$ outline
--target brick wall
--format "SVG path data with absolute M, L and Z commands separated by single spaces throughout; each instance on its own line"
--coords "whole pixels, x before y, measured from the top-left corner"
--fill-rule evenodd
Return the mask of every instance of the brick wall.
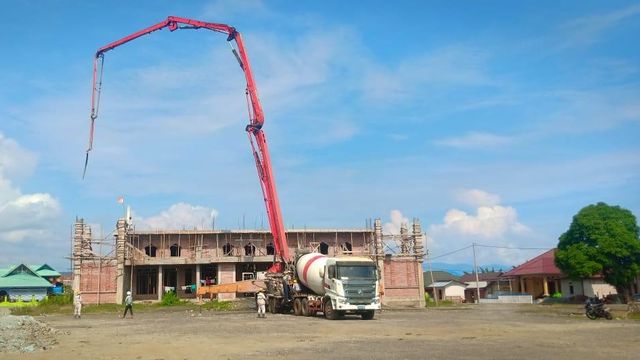
M 394 257 L 385 259 L 384 264 L 384 289 L 383 304 L 390 306 L 396 305 L 409 306 L 419 306 L 420 296 L 419 272 L 421 272 L 420 263 L 411 258 L 406 259 Z
M 104 303 L 115 303 L 116 297 L 117 274 L 115 260 L 101 265 L 97 262 L 87 262 L 81 264 L 80 279 L 80 290 L 82 293 L 82 299 L 85 304 Z

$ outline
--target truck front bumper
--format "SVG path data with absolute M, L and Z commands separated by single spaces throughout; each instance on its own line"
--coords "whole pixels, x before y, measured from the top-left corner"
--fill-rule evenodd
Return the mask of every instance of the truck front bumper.
M 370 304 L 363 304 L 357 305 L 348 303 L 347 299 L 339 298 L 335 300 L 335 308 L 336 310 L 352 312 L 374 310 L 380 310 L 381 309 L 379 298 L 375 298 Z

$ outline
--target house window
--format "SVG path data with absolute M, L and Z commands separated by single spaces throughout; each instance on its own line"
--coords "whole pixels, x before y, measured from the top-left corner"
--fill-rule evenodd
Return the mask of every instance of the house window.
M 272 243 L 268 243 L 266 247 L 266 251 L 267 255 L 274 255 L 275 253 L 274 247 Z
M 570 295 L 574 295 L 574 287 L 572 283 L 570 283 L 569 287 L 569 291 Z
M 175 257 L 179 257 L 181 253 L 181 247 L 176 244 L 173 244 L 170 248 L 170 256 Z
M 244 247 L 245 255 L 248 256 L 255 256 L 256 247 L 253 244 L 249 243 Z
M 149 245 L 145 247 L 145 251 L 146 255 L 152 257 L 156 257 L 157 247 L 156 247 L 152 245 Z
M 233 252 L 234 246 L 229 243 L 225 243 L 227 244 L 223 245 L 223 254 L 226 256 L 232 256 L 233 254 Z
M 346 242 L 342 244 L 342 251 L 345 252 L 351 253 L 352 251 L 352 244 L 348 242 Z
M 325 242 L 321 242 L 319 248 L 321 254 L 327 255 L 328 253 L 329 246 Z

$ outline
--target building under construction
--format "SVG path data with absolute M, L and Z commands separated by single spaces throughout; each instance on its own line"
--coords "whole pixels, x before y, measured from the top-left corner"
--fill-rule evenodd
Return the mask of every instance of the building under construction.
M 118 220 L 116 228 L 105 240 L 93 238 L 90 226 L 81 219 L 75 222 L 73 238 L 73 288 L 82 292 L 83 301 L 87 303 L 122 303 L 127 290 L 131 290 L 134 300 L 161 300 L 164 293 L 173 289 L 179 297 L 185 299 L 196 298 L 197 287 L 213 284 L 223 284 L 257 278 L 272 265 L 274 258 L 274 246 L 271 233 L 265 230 L 137 230 L 123 219 Z M 361 229 L 290 229 L 286 231 L 288 247 L 293 254 L 298 250 L 319 252 L 333 257 L 352 256 L 367 256 L 377 261 L 383 291 L 382 304 L 388 306 L 420 306 L 424 304 L 424 285 L 422 268 L 423 256 L 423 237 L 419 220 L 414 219 L 410 229 L 408 225 L 403 225 L 399 234 L 393 235 L 383 234 L 381 221 L 377 219 L 371 225 Z M 241 294 L 227 293 L 218 295 L 218 299 L 232 299 Z

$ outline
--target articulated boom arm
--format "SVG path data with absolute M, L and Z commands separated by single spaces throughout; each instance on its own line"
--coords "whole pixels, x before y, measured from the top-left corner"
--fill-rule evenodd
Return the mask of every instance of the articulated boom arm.
M 262 127 L 264 123 L 264 115 L 257 91 L 256 85 L 241 35 L 235 28 L 224 24 L 211 23 L 177 17 L 169 16 L 166 20 L 144 29 L 104 46 L 97 50 L 94 60 L 91 105 L 89 141 L 87 149 L 83 177 L 87 167 L 89 153 L 93 147 L 95 121 L 98 116 L 104 58 L 105 53 L 119 46 L 143 36 L 166 27 L 171 31 L 182 29 L 206 29 L 226 34 L 233 53 L 244 72 L 247 84 L 246 92 L 249 112 L 249 123 L 246 128 L 254 157 L 262 190 L 277 258 L 270 271 L 275 272 L 280 272 L 284 270 L 284 265 L 291 261 L 284 226 L 275 184 L 267 142 Z M 232 39 L 236 42 L 237 50 L 231 44 Z

